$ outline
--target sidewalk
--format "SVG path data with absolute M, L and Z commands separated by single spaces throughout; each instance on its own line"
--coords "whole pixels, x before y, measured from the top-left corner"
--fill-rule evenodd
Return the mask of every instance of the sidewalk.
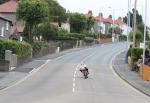
M 139 75 L 139 74 L 134 71 L 131 71 L 129 66 L 127 66 L 129 65 L 125 63 L 125 52 L 123 52 L 118 55 L 116 57 L 113 61 L 113 67 L 115 71 L 122 79 L 135 88 L 145 94 L 149 96 L 150 96 L 150 81 L 146 81 L 142 80 L 142 79 Z
M 69 53 L 76 51 L 84 49 L 82 48 L 87 48 L 85 47 L 81 48 L 77 48 L 65 50 L 59 53 L 51 54 L 44 56 L 40 58 L 34 59 L 34 60 L 19 67 L 14 69 L 13 71 L 7 72 L 0 72 L 0 90 L 5 88 L 13 84 L 14 84 L 25 77 L 30 74 L 31 71 L 32 73 L 32 70 L 36 70 L 39 67 L 45 63 L 46 63 L 47 60 L 49 60 L 59 57 L 68 53 Z

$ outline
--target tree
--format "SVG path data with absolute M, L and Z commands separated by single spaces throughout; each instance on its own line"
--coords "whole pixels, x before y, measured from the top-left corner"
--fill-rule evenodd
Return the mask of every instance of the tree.
M 18 19 L 22 19 L 24 20 L 27 25 L 28 23 L 29 29 L 29 39 L 31 43 L 32 35 L 32 31 L 33 27 L 37 25 L 38 23 L 42 22 L 45 17 L 47 17 L 48 11 L 48 7 L 47 3 L 40 0 L 20 0 L 18 3 L 17 13 L 17 17 Z
M 69 14 L 70 18 L 71 32 L 80 33 L 81 33 L 86 29 L 87 25 L 87 17 L 86 19 L 85 15 L 78 13 L 71 13 Z
M 115 34 L 120 35 L 122 34 L 123 30 L 122 29 L 118 27 L 114 27 L 114 32 Z M 112 34 L 112 30 L 113 28 L 110 28 L 109 31 L 110 34 Z
M 90 29 L 91 29 L 95 22 L 95 19 L 91 16 L 87 18 L 87 27 L 86 28 L 88 32 Z
M 144 39 L 142 32 L 138 30 L 137 29 L 135 37 L 136 39 L 135 43 L 136 41 L 136 45 L 140 43 L 141 42 L 143 42 L 143 37 Z M 133 32 L 131 32 L 129 36 L 129 38 L 132 42 L 133 38 Z
M 64 9 L 57 1 L 51 0 L 44 0 L 48 3 L 49 15 L 49 19 L 52 21 L 62 23 L 60 22 L 64 22 L 68 19 L 67 18 L 65 7 Z
M 132 9 L 132 12 L 128 12 L 127 15 L 127 17 L 126 15 L 123 19 L 123 20 L 127 25 L 128 16 L 129 14 L 130 16 L 130 27 L 133 27 L 133 15 L 135 11 L 135 9 Z M 142 14 L 141 16 L 138 11 L 137 9 L 136 12 L 136 24 L 138 24 L 136 25 L 143 24 Z
M 44 40 L 48 41 L 54 39 L 58 36 L 58 28 L 56 26 L 52 25 L 51 25 L 48 23 L 43 23 L 39 24 L 36 28 L 33 29 L 33 34 L 37 37 L 38 37 L 42 36 Z

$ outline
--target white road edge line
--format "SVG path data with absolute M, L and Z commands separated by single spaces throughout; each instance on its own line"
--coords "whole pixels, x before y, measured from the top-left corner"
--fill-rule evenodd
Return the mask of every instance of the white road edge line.
M 15 83 L 13 84 L 8 85 L 7 87 L 1 90 L 0 91 L 0 92 L 5 91 L 21 83 L 30 77 L 41 69 L 46 65 L 49 64 L 47 63 L 51 61 L 49 58 L 46 62 L 37 68 L 35 68 L 30 72 L 29 73 L 29 74 Z
M 113 68 L 113 61 L 117 55 L 118 55 L 122 52 L 126 50 L 121 50 L 119 53 L 115 54 L 111 60 L 111 63 L 110 68 L 114 75 L 123 83 L 131 89 L 133 90 L 144 97 L 148 98 L 146 97 L 150 98 L 149 97 L 138 90 L 132 86 L 128 83 L 126 82 L 120 77 L 119 76 L 115 71 Z

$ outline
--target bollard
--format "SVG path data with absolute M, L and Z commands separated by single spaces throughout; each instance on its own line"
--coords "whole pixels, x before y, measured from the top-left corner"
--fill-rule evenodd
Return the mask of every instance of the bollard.
M 8 50 L 5 50 L 5 60 L 9 61 L 9 65 L 11 65 L 8 67 L 12 67 L 12 51 Z
M 17 67 L 17 55 L 16 54 L 12 54 L 12 66 L 13 68 Z
M 60 47 L 57 47 L 56 52 L 57 53 L 61 52 L 60 51 Z

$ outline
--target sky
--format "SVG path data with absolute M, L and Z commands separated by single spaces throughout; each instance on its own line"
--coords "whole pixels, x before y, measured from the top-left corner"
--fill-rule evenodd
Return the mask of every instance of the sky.
M 84 13 L 84 14 L 86 13 L 90 10 L 92 10 L 94 16 L 96 16 L 100 13 L 98 12 L 102 12 L 104 17 L 108 17 L 108 15 L 112 14 L 115 19 L 119 17 L 120 15 L 120 17 L 124 17 L 127 13 L 128 9 L 128 0 L 57 0 L 61 6 L 62 5 L 65 8 L 71 12 L 77 12 Z M 142 16 L 143 14 L 143 18 L 145 22 L 145 0 L 137 0 L 137 9 Z M 147 0 L 147 24 L 150 28 L 150 0 Z M 131 10 L 134 6 L 134 1 L 136 0 L 131 0 L 131 8 L 130 6 Z

